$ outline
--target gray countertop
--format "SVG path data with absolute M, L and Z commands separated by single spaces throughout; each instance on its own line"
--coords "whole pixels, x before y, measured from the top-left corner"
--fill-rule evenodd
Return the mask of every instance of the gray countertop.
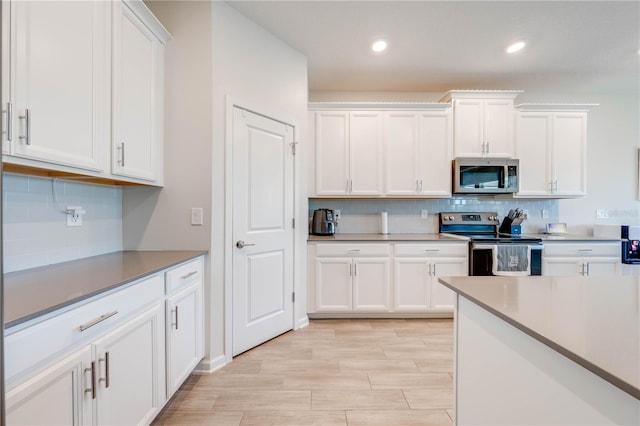
M 410 241 L 420 241 L 429 242 L 438 241 L 440 242 L 444 241 L 453 242 L 468 241 L 468 239 L 463 237 L 454 236 L 446 234 L 431 233 L 413 234 L 348 234 L 336 234 L 332 236 L 323 236 L 309 235 L 308 240 L 310 242 L 328 242 L 369 241 L 382 241 L 380 242 L 389 241 L 395 242 Z
M 446 286 L 524 332 L 623 390 L 640 400 L 640 306 L 640 277 L 621 277 L 615 276 L 593 277 L 442 277 L 438 280 Z
M 87 299 L 161 270 L 168 268 L 206 253 L 206 251 L 122 251 L 46 266 L 4 274 L 4 329 L 12 327 L 46 314 Z
M 465 241 L 469 238 L 448 234 L 430 233 L 402 234 L 353 234 L 345 233 L 343 234 L 337 234 L 330 236 L 323 236 L 309 235 L 308 242 L 328 242 L 369 241 L 373 242 L 380 241 L 402 242 L 405 241 L 422 241 L 426 242 L 441 241 Z M 522 236 L 539 238 L 544 242 L 550 242 L 554 241 L 565 242 L 610 242 L 621 241 L 620 239 L 602 238 L 583 235 L 574 235 L 570 234 L 562 235 L 540 234 L 526 234 Z

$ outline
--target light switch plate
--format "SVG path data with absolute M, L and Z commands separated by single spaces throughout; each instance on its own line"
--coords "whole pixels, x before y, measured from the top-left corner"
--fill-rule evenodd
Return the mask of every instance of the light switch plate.
M 423 219 L 427 219 L 428 217 L 428 210 L 424 209 L 422 209 L 421 212 L 421 218 Z
M 203 225 L 203 208 L 194 207 L 192 208 L 191 209 L 191 225 L 194 226 L 199 226 Z

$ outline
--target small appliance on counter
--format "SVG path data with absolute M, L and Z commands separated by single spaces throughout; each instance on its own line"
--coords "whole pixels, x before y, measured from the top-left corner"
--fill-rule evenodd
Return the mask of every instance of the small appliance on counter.
M 622 251 L 622 263 L 627 264 L 636 264 L 640 265 L 640 226 L 633 226 L 621 225 Z
M 525 219 L 526 217 L 523 213 L 523 209 L 516 208 L 515 210 L 511 209 L 507 215 L 503 220 L 499 228 L 498 232 L 501 234 L 505 234 L 518 235 L 522 234 L 521 224 Z
M 312 235 L 325 236 L 334 235 L 336 226 L 334 211 L 330 209 L 318 209 L 314 211 L 310 231 Z

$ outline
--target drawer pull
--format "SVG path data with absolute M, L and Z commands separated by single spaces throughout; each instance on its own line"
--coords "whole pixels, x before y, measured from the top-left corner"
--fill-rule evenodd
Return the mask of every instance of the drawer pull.
M 114 311 L 109 313 L 101 315 L 101 316 L 84 324 L 80 325 L 79 329 L 82 332 L 88 329 L 109 318 L 117 314 L 118 312 L 119 311 Z
M 592 249 L 578 249 L 579 252 L 591 252 L 594 250 Z
M 359 252 L 362 250 L 358 249 L 348 249 L 348 252 Z
M 428 252 L 438 252 L 441 250 L 439 249 L 426 249 L 423 251 Z
M 85 389 L 85 393 L 89 393 L 90 392 L 92 396 L 92 399 L 96 399 L 96 373 L 95 362 L 91 362 L 91 367 L 89 368 L 85 368 L 84 371 L 86 373 L 90 371 L 91 373 L 91 388 Z
M 180 277 L 181 281 L 182 280 L 186 279 L 198 273 L 198 271 L 192 271 Z

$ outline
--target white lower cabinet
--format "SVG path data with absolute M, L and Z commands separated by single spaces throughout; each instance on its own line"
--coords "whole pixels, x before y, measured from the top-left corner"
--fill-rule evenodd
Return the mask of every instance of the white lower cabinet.
M 203 275 L 202 256 L 167 270 L 163 281 L 162 274 L 156 274 L 83 305 L 16 331 L 9 329 L 5 338 L 7 390 L 6 399 L 7 424 L 121 425 L 150 424 L 166 403 L 204 356 L 202 289 Z
M 542 263 L 542 274 L 549 276 L 593 276 L 620 275 L 620 267 L 621 263 L 620 252 L 620 243 L 615 241 L 604 242 L 577 244 L 578 243 L 545 242 L 544 247 Z
M 465 276 L 468 272 L 468 245 L 464 243 L 425 243 L 409 244 L 399 243 L 392 245 L 385 243 L 339 243 L 312 243 L 308 245 L 309 298 L 309 313 L 343 313 L 420 312 L 453 311 L 454 295 L 450 290 L 438 283 L 438 276 Z
M 9 390 L 6 395 L 6 420 L 8 425 L 38 425 L 52 424 L 61 425 L 89 425 L 93 424 L 91 377 L 92 353 L 91 346 L 86 346 L 73 354 L 54 364 L 30 379 Z
M 395 244 L 394 277 L 394 310 L 399 311 L 442 310 L 452 310 L 454 305 L 454 293 L 438 282 L 438 276 L 466 276 L 468 272 L 468 244 L 433 243 L 429 244 Z

